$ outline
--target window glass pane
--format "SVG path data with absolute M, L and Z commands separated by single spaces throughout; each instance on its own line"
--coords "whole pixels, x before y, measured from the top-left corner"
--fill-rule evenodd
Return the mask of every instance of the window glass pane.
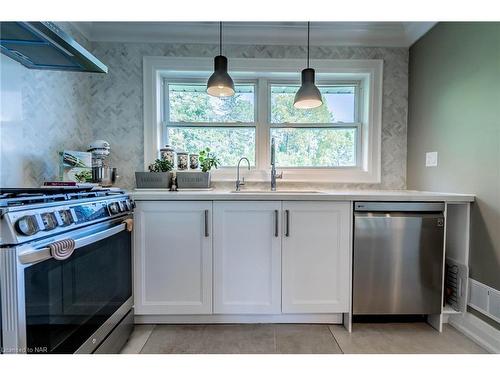
M 215 122 L 225 122 L 229 123 L 244 122 L 254 122 L 254 93 L 255 89 L 254 85 L 236 85 L 236 95 L 226 98 L 213 97 L 207 94 L 205 84 L 168 84 L 169 104 L 169 122 L 190 122 L 195 123 L 204 122 L 208 123 Z
M 271 137 L 275 137 L 276 147 L 276 165 L 282 167 L 325 167 L 356 166 L 356 138 L 357 128 L 271 128 Z
M 244 156 L 248 158 L 251 164 L 255 166 L 255 128 L 241 127 L 181 127 L 177 128 L 167 127 L 169 143 L 177 150 L 181 150 L 191 153 L 197 153 L 208 146 L 214 152 L 221 161 L 221 166 L 236 166 L 239 159 Z
M 308 110 L 300 109 L 295 109 L 293 105 L 295 94 L 300 86 L 296 85 L 271 85 L 271 123 L 351 123 L 355 122 L 355 108 L 356 86 L 318 86 L 323 98 L 323 105 L 317 108 Z

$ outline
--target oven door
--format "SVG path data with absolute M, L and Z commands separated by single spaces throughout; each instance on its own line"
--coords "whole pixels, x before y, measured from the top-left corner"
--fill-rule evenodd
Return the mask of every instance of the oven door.
M 69 237 L 74 239 L 76 244 L 74 253 L 66 260 L 57 260 L 51 257 L 46 248 L 47 244 L 19 253 L 18 258 L 20 264 L 24 265 L 22 275 L 24 283 L 24 305 L 25 335 L 24 339 L 26 351 L 30 353 L 92 353 L 132 307 L 132 273 L 131 234 L 121 220 L 97 225 L 80 230 Z

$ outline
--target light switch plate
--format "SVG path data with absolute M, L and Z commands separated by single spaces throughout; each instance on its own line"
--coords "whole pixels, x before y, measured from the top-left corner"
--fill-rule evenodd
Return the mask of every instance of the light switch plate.
M 437 167 L 438 163 L 438 153 L 436 152 L 427 152 L 426 155 L 426 167 Z

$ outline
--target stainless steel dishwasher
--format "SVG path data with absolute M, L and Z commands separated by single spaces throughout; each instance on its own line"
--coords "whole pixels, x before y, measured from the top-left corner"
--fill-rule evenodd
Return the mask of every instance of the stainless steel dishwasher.
M 353 272 L 353 314 L 362 315 L 415 315 L 440 313 L 442 301 L 444 249 L 444 203 L 436 202 L 421 203 L 417 202 L 354 202 L 354 249 Z

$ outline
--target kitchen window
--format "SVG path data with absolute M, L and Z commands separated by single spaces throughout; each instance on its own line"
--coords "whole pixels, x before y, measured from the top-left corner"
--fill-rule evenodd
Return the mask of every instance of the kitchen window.
M 293 108 L 294 95 L 300 86 L 291 84 L 270 84 L 270 136 L 275 138 L 277 166 L 283 168 L 322 168 L 357 167 L 360 160 L 356 151 L 361 149 L 360 128 L 358 109 L 360 86 L 359 82 L 348 83 L 340 82 L 329 84 L 318 83 L 318 87 L 322 95 L 323 105 L 317 108 L 306 110 Z
M 228 98 L 220 98 L 207 95 L 205 83 L 201 80 L 179 82 L 174 80 L 164 79 L 166 142 L 178 150 L 196 153 L 208 146 L 219 156 L 222 166 L 235 167 L 242 156 L 249 158 L 251 166 L 256 166 L 256 101 L 257 84 L 267 87 L 266 97 L 270 100 L 269 105 L 263 106 L 265 122 L 260 128 L 266 129 L 270 137 L 275 137 L 277 168 L 323 168 L 356 167 L 359 159 L 356 154 L 361 147 L 359 133 L 361 124 L 357 123 L 360 86 L 358 82 L 341 82 L 318 85 L 325 103 L 316 109 L 302 110 L 293 107 L 294 96 L 300 86 L 295 84 L 273 83 L 261 78 L 256 84 L 240 83 L 235 85 L 236 95 Z
M 215 152 L 221 161 L 221 165 L 227 167 L 236 166 L 240 157 L 245 155 L 250 161 L 251 165 L 255 165 L 255 149 L 256 145 L 255 134 L 255 119 L 256 115 L 255 102 L 255 84 L 238 84 L 235 88 L 236 94 L 228 98 L 220 98 L 211 96 L 206 93 L 206 83 L 198 82 L 181 83 L 165 80 L 164 84 L 165 94 L 165 110 L 166 142 L 171 145 L 177 150 L 181 150 L 191 153 L 197 153 L 204 148 L 208 147 Z
M 380 183 L 380 159 L 383 61 L 379 60 L 315 60 L 314 65 L 317 72 L 316 81 L 325 103 L 319 108 L 310 110 L 298 110 L 293 107 L 293 100 L 300 83 L 300 71 L 303 66 L 303 60 L 285 59 L 230 59 L 230 71 L 235 83 L 236 96 L 228 98 L 215 98 L 206 94 L 206 81 L 211 72 L 212 59 L 198 58 L 144 57 L 144 111 L 145 167 L 156 158 L 160 147 L 168 143 L 178 150 L 195 153 L 208 146 L 217 154 L 223 167 L 212 172 L 212 180 L 233 181 L 235 177 L 235 168 L 239 158 L 245 156 L 251 161 L 252 170 L 244 173 L 248 181 L 268 181 L 270 174 L 270 141 L 273 136 L 276 141 L 276 167 L 283 171 L 283 181 L 296 181 Z

